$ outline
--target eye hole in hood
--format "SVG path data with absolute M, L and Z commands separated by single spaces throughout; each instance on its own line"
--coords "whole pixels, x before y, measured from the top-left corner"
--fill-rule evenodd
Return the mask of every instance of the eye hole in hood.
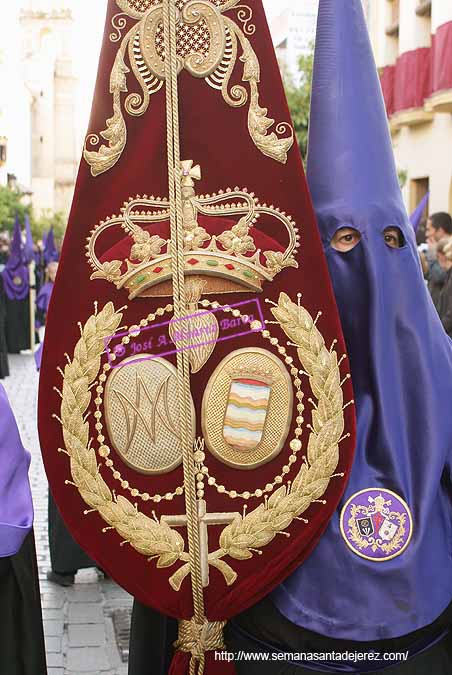
M 362 235 L 357 229 L 350 227 L 342 227 L 337 230 L 331 240 L 330 244 L 332 248 L 341 253 L 346 253 L 354 249 L 362 241 Z M 406 244 L 406 239 L 401 229 L 396 226 L 388 226 L 382 233 L 383 242 L 390 248 L 395 249 L 402 249 Z
M 387 246 L 395 249 L 399 248 L 403 248 L 406 244 L 406 240 L 404 235 L 399 227 L 393 226 L 389 226 L 384 230 L 383 235 L 384 241 Z
M 362 236 L 358 230 L 350 227 L 344 227 L 338 229 L 335 233 L 331 241 L 331 247 L 340 252 L 343 253 L 350 251 L 360 243 Z

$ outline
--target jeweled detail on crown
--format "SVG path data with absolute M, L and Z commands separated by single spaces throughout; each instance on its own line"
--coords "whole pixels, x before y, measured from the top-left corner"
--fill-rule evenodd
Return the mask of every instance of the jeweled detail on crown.
M 190 159 L 181 163 L 180 173 L 184 238 L 185 275 L 204 280 L 204 294 L 252 291 L 261 292 L 264 282 L 270 282 L 287 267 L 298 267 L 295 255 L 300 245 L 298 229 L 290 216 L 271 205 L 261 204 L 256 196 L 245 189 L 233 188 L 213 194 L 197 196 L 195 192 L 195 181 L 201 181 L 201 168 Z M 170 220 L 170 205 L 167 199 L 145 195 L 132 198 L 124 204 L 119 216 L 113 216 L 95 227 L 87 243 L 87 256 L 93 269 L 92 279 L 102 279 L 114 283 L 118 289 L 126 288 L 129 298 L 172 295 L 171 239 L 165 239 L 157 233 L 152 233 L 153 226 L 160 226 Z M 130 239 L 127 256 L 121 259 L 105 260 L 96 253 L 99 240 L 105 232 L 113 228 L 122 228 Z M 285 250 L 272 249 L 263 250 L 255 245 L 257 231 L 254 226 L 262 216 L 272 220 L 272 229 L 279 224 L 285 228 L 288 244 Z M 214 233 L 209 232 L 208 222 L 215 222 Z M 223 220 L 225 229 L 221 231 Z

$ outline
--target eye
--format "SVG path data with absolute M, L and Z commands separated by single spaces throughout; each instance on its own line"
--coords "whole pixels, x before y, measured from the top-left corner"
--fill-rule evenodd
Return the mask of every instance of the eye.
M 340 228 L 335 234 L 331 242 L 331 246 L 336 250 L 340 252 L 347 252 L 353 249 L 361 240 L 361 234 L 356 230 L 352 228 Z
M 395 227 L 389 227 L 384 230 L 383 235 L 384 241 L 386 245 L 392 248 L 402 248 L 405 244 L 405 239 L 403 234 L 399 228 Z

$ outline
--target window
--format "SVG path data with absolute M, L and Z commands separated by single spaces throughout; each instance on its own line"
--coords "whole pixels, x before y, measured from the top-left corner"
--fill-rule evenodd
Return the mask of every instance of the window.
M 397 37 L 399 34 L 400 10 L 400 0 L 388 0 L 390 5 L 389 12 L 389 22 L 386 29 L 386 35 L 391 36 Z
M 422 16 L 431 17 L 432 5 L 432 1 L 430 0 L 418 0 L 418 3 L 416 9 L 416 13 L 418 16 Z

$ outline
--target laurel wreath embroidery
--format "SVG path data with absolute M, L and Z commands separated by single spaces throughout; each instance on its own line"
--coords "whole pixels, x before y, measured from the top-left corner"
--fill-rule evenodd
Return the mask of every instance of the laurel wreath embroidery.
M 267 501 L 245 516 L 238 515 L 232 524 L 225 528 L 220 537 L 220 549 L 209 556 L 209 563 L 225 573 L 223 557 L 228 556 L 237 560 L 246 560 L 252 558 L 254 552 L 266 546 L 280 533 L 284 531 L 309 508 L 312 503 L 324 495 L 339 462 L 339 443 L 344 430 L 343 395 L 341 384 L 340 369 L 336 352 L 326 348 L 324 340 L 309 312 L 304 308 L 292 302 L 286 294 L 281 293 L 277 307 L 272 309 L 273 314 L 290 340 L 297 346 L 299 359 L 309 377 L 311 389 L 318 402 L 312 414 L 312 429 L 308 445 L 306 461 L 290 486 L 281 486 Z M 228 583 L 233 584 L 238 575 L 228 569 Z
M 73 360 L 65 366 L 61 411 L 61 420 L 66 451 L 69 456 L 72 479 L 85 503 L 98 512 L 105 522 L 117 531 L 120 536 L 138 552 L 151 558 L 157 558 L 157 568 L 168 568 L 181 559 L 188 560 L 188 554 L 184 552 L 184 541 L 181 535 L 163 522 L 159 522 L 144 515 L 128 500 L 121 496 L 114 496 L 100 474 L 94 449 L 90 448 L 89 433 L 89 423 L 84 416 L 91 402 L 90 386 L 95 381 L 101 366 L 101 357 L 105 348 L 105 342 L 113 335 L 120 325 L 123 315 L 115 311 L 112 303 L 108 303 L 101 311 L 90 317 L 83 328 L 81 336 L 75 348 Z
M 394 538 L 389 543 L 383 543 L 382 539 L 373 537 L 363 538 L 360 534 L 356 519 L 360 512 L 367 514 L 367 508 L 354 505 L 351 510 L 348 522 L 350 538 L 360 551 L 370 547 L 374 553 L 379 549 L 388 555 L 398 550 L 403 542 L 406 532 L 405 524 L 406 522 L 406 514 L 403 513 L 391 512 L 387 518 L 392 521 L 395 520 L 398 522 L 398 531 Z
M 227 556 L 236 560 L 252 559 L 254 553 L 269 544 L 277 534 L 284 531 L 325 493 L 339 462 L 339 445 L 344 428 L 343 396 L 340 378 L 340 365 L 335 351 L 327 349 L 323 338 L 309 312 L 291 301 L 287 294 L 281 294 L 278 305 L 271 310 L 286 334 L 296 346 L 301 364 L 309 377 L 311 389 L 318 402 L 312 414 L 312 427 L 305 462 L 291 484 L 280 488 L 265 502 L 247 515 L 239 516 L 223 530 L 219 542 L 220 548 L 209 556 L 209 564 L 221 571 L 228 585 L 232 585 L 237 579 L 237 573 L 222 559 Z M 101 366 L 101 358 L 108 340 L 120 326 L 123 314 L 116 312 L 112 303 L 108 303 L 102 310 L 91 316 L 81 330 L 81 336 L 75 348 L 73 360 L 68 362 L 64 370 L 61 412 L 62 429 L 73 481 L 85 503 L 98 512 L 105 522 L 139 553 L 157 561 L 157 568 L 167 568 L 179 561 L 190 562 L 182 536 L 165 522 L 147 517 L 127 499 L 113 494 L 99 472 L 95 452 L 89 439 L 89 423 L 86 416 L 91 400 L 91 386 L 97 377 Z M 190 570 L 185 564 L 169 579 L 173 589 L 178 590 Z

